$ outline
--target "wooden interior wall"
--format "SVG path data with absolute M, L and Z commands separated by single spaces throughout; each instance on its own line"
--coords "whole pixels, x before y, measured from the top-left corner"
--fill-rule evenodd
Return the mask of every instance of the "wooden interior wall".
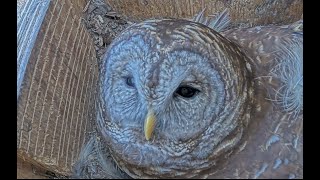
M 208 15 L 221 12 L 228 7 L 230 13 L 232 22 L 237 23 L 247 23 L 255 25 L 261 25 L 273 23 L 279 23 L 284 24 L 300 20 L 303 13 L 303 0 L 105 0 L 113 9 L 129 19 L 136 20 L 141 20 L 151 18 L 168 18 L 172 17 L 177 18 L 190 18 L 192 17 L 206 7 L 206 12 Z
M 85 0 L 51 0 L 36 37 L 35 42 L 28 60 L 22 82 L 17 105 L 17 141 L 18 157 L 25 159 L 27 161 L 35 161 L 46 168 L 66 175 L 70 173 L 70 169 L 77 158 L 81 148 L 84 143 L 86 135 L 90 130 L 90 120 L 95 119 L 94 106 L 98 73 L 96 57 L 92 40 L 84 25 L 81 21 L 82 11 L 88 1 Z M 32 2 L 40 4 L 41 0 L 35 0 L 23 1 L 20 1 L 20 10 Z M 40 14 L 34 13 L 36 8 L 29 8 L 29 13 L 27 18 L 31 19 Z M 29 36 L 28 31 L 24 36 Z M 20 31 L 26 31 L 24 28 Z

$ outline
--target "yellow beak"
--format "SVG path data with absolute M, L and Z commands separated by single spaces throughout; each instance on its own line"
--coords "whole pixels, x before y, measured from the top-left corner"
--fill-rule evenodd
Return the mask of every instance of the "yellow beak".
M 146 140 L 149 140 L 150 139 L 152 134 L 154 130 L 156 119 L 156 118 L 152 109 L 149 109 L 148 112 L 147 116 L 144 123 L 144 131 Z

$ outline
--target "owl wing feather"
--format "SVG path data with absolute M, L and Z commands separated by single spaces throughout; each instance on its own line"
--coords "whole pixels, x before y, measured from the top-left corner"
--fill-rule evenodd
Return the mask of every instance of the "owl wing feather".
M 253 66 L 256 86 L 255 91 L 256 104 L 254 106 L 255 111 L 252 115 L 250 124 L 249 124 L 242 150 L 237 153 L 228 159 L 229 163 L 224 168 L 213 176 L 217 178 L 303 178 L 303 66 L 303 20 L 284 26 L 262 26 L 250 28 L 243 28 L 228 30 L 221 33 L 227 38 L 241 46 L 247 55 L 251 58 Z

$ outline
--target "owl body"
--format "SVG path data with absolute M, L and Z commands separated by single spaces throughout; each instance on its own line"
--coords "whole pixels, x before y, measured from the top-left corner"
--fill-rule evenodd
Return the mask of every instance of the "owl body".
M 162 20 L 150 20 L 132 25 L 119 35 L 109 46 L 103 61 L 100 77 L 100 98 L 98 102 L 97 125 L 102 146 L 107 147 L 112 157 L 119 168 L 133 178 L 185 178 L 202 177 L 225 178 L 302 177 L 302 106 L 300 100 L 302 92 L 297 90 L 301 83 L 295 70 L 300 70 L 302 36 L 290 28 L 278 27 L 258 27 L 258 29 L 230 30 L 219 33 L 211 28 L 200 23 L 184 20 L 164 19 Z M 289 63 L 291 68 L 287 69 Z

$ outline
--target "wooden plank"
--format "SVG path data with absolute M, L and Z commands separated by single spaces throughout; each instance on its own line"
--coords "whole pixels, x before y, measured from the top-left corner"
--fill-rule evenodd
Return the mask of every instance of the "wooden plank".
M 45 174 L 45 170 L 31 163 L 20 158 L 18 158 L 17 161 L 17 179 L 48 179 L 48 177 L 42 175 Z
M 94 105 L 96 93 L 98 70 L 94 47 L 90 36 L 81 20 L 82 10 L 88 2 L 85 0 L 51 0 L 49 4 L 39 30 L 35 28 L 22 28 L 20 33 L 22 39 L 32 39 L 30 36 L 35 34 L 34 43 L 29 58 L 24 56 L 25 60 L 20 60 L 20 66 L 18 58 L 18 71 L 25 72 L 20 76 L 21 86 L 18 97 L 17 112 L 17 141 L 18 155 L 26 159 L 26 161 L 35 161 L 46 168 L 64 175 L 69 175 L 72 167 L 77 158 L 81 148 L 85 140 L 86 134 L 91 130 L 90 121 L 94 119 Z M 28 19 L 39 14 L 31 12 L 20 16 L 22 20 L 26 14 Z M 31 0 L 23 2 L 33 4 L 40 4 L 44 2 L 40 0 Z M 18 2 L 18 9 L 22 12 L 23 6 L 27 7 L 22 1 Z M 24 54 L 25 48 L 20 48 L 17 53 Z
M 17 3 L 17 97 L 20 93 L 20 89 L 23 79 L 27 64 L 38 33 L 42 22 L 48 8 L 50 0 L 18 0 Z
M 139 21 L 151 18 L 191 18 L 205 7 L 206 7 L 206 14 L 212 14 L 221 12 L 228 7 L 232 22 L 236 24 L 243 24 L 262 25 L 274 23 L 279 24 L 277 23 L 283 24 L 290 23 L 302 19 L 303 9 L 303 1 L 301 0 L 258 0 L 168 0 L 127 0 L 105 0 L 113 9 L 131 21 Z

